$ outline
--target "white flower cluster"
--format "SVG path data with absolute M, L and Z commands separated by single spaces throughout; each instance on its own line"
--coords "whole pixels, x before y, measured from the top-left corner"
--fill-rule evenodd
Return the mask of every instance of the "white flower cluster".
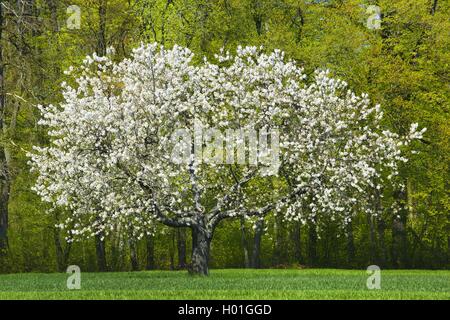
M 198 66 L 192 62 L 193 54 L 188 49 L 176 46 L 169 50 L 154 43 L 136 48 L 130 58 L 116 64 L 108 57 L 88 56 L 79 70 L 70 69 L 68 73 L 79 72 L 74 88 L 64 83 L 63 90 L 64 102 L 58 106 L 39 106 L 43 116 L 40 124 L 48 127 L 52 143 L 46 147 L 38 147 L 30 154 L 32 169 L 39 174 L 34 190 L 47 202 L 68 212 L 68 219 L 60 226 L 70 229 L 70 234 L 77 236 L 107 235 L 120 225 L 131 226 L 137 231 L 147 232 L 155 221 L 177 223 L 187 226 L 194 224 L 198 216 L 213 219 L 221 212 L 224 218 L 251 211 L 262 212 L 255 208 L 278 202 L 277 209 L 291 219 L 303 219 L 322 213 L 344 216 L 363 201 L 369 188 L 378 188 L 398 173 L 398 163 L 405 160 L 400 150 L 413 139 L 420 138 L 424 130 L 417 132 L 417 125 L 412 126 L 408 137 L 401 139 L 394 133 L 382 130 L 380 123 L 382 116 L 379 106 L 371 107 L 367 96 L 358 96 L 347 90 L 344 82 L 331 79 L 326 72 L 318 72 L 313 82 L 308 84 L 301 68 L 291 61 L 286 61 L 282 52 L 277 50 L 269 54 L 256 47 L 238 48 L 235 57 L 228 52 L 217 57 L 217 63 L 206 61 Z M 263 164 L 253 165 L 208 164 L 202 163 L 177 164 L 170 160 L 173 143 L 171 136 L 177 128 L 193 128 L 196 121 L 221 129 L 276 128 L 280 131 L 281 162 L 280 175 L 276 178 L 263 176 Z M 278 188 L 274 197 L 273 184 Z

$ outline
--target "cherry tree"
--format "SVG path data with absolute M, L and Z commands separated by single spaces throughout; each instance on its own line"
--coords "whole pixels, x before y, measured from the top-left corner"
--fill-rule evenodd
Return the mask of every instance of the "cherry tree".
M 409 134 L 404 138 L 381 127 L 382 113 L 379 106 L 371 106 L 367 95 L 358 96 L 346 88 L 346 83 L 331 78 L 326 71 L 318 71 L 312 79 L 307 79 L 302 69 L 278 50 L 268 53 L 257 47 L 239 47 L 234 55 L 222 51 L 213 61 L 193 62 L 193 52 L 178 46 L 168 49 L 156 44 L 148 44 L 135 49 L 130 58 L 115 64 L 109 57 L 88 56 L 79 70 L 70 69 L 68 74 L 76 72 L 73 85 L 63 84 L 63 102 L 57 106 L 40 106 L 42 117 L 40 124 L 48 127 L 52 145 L 37 148 L 30 154 L 32 169 L 38 173 L 35 191 L 54 208 L 64 208 L 68 213 L 68 218 L 60 227 L 70 229 L 70 236 L 77 237 L 108 236 L 117 225 L 132 226 L 137 237 L 142 236 L 157 222 L 172 227 L 186 227 L 192 230 L 192 272 L 208 275 L 208 257 L 214 230 L 221 220 L 236 217 L 261 217 L 275 211 L 288 219 L 301 220 L 322 213 L 344 221 L 351 216 L 352 208 L 364 202 L 367 188 L 377 188 L 386 183 L 394 183 L 400 162 L 406 161 L 401 150 L 414 139 L 420 138 L 423 132 L 413 125 Z M 277 133 L 269 137 L 268 131 Z

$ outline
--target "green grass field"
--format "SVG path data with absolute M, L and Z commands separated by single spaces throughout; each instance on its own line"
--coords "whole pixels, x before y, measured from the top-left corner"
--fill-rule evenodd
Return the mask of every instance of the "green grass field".
M 185 271 L 163 271 L 104 273 L 81 273 L 81 290 L 68 290 L 66 286 L 67 274 L 46 274 L 36 273 L 0 275 L 0 299 L 445 299 L 450 300 L 450 271 L 410 270 L 381 270 L 381 290 L 368 290 L 366 286 L 367 274 L 364 270 L 307 269 L 297 270 L 250 270 L 230 269 L 228 270 L 211 270 L 210 277 L 190 277 Z

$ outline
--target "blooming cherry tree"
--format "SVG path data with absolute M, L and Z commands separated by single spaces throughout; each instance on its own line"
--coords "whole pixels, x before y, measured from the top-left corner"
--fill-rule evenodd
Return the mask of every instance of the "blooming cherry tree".
M 74 237 L 101 235 L 108 236 L 117 225 L 132 226 L 137 236 L 149 231 L 154 223 L 159 222 L 171 227 L 187 227 L 191 229 L 193 242 L 192 272 L 207 275 L 210 243 L 216 226 L 223 219 L 239 216 L 260 218 L 273 210 L 289 219 L 303 220 L 318 214 L 327 214 L 342 220 L 350 218 L 353 207 L 363 204 L 367 189 L 394 182 L 399 163 L 406 160 L 402 154 L 402 148 L 423 133 L 414 125 L 407 137 L 401 137 L 381 127 L 382 113 L 379 106 L 371 106 L 367 95 L 358 96 L 347 89 L 344 82 L 330 78 L 326 72 L 317 72 L 314 79 L 308 80 L 301 69 L 292 61 L 287 61 L 282 52 L 277 50 L 268 54 L 255 47 L 238 48 L 235 55 L 221 52 L 213 62 L 205 60 L 199 64 L 194 64 L 192 51 L 178 46 L 168 49 L 152 43 L 135 49 L 130 58 L 115 64 L 109 57 L 86 57 L 73 86 L 63 84 L 64 101 L 58 106 L 40 106 L 42 117 L 40 124 L 46 126 L 52 141 L 50 146 L 37 148 L 30 154 L 32 167 L 38 174 L 35 190 L 43 200 L 68 212 L 68 218 L 60 227 L 68 228 Z M 199 124 L 223 133 L 234 131 L 242 134 L 220 136 L 206 133 L 192 137 L 174 136 L 178 129 L 194 130 Z M 260 132 L 276 130 L 279 149 L 275 149 L 275 136 L 263 149 L 261 139 L 254 145 L 246 132 Z M 257 148 L 257 158 L 270 161 L 233 161 L 244 147 L 246 155 L 251 153 L 252 147 Z M 180 162 L 175 151 L 181 141 L 190 157 Z M 279 161 L 273 170 L 267 170 L 275 151 Z M 203 148 L 213 140 L 215 148 Z M 220 148 L 231 141 L 235 147 Z

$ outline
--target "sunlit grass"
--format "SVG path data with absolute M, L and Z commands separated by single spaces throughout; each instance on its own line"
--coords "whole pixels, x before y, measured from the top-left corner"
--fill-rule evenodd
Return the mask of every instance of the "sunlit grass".
M 68 275 L 63 273 L 43 274 L 39 273 L 0 275 L 0 299 L 450 299 L 450 271 L 412 270 L 381 270 L 381 290 L 367 290 L 366 283 L 368 276 L 364 270 L 307 269 L 299 270 L 252 270 L 231 269 L 227 270 L 212 270 L 209 277 L 191 277 L 184 271 L 162 271 L 103 273 L 81 273 L 81 290 L 68 290 L 66 284 Z

